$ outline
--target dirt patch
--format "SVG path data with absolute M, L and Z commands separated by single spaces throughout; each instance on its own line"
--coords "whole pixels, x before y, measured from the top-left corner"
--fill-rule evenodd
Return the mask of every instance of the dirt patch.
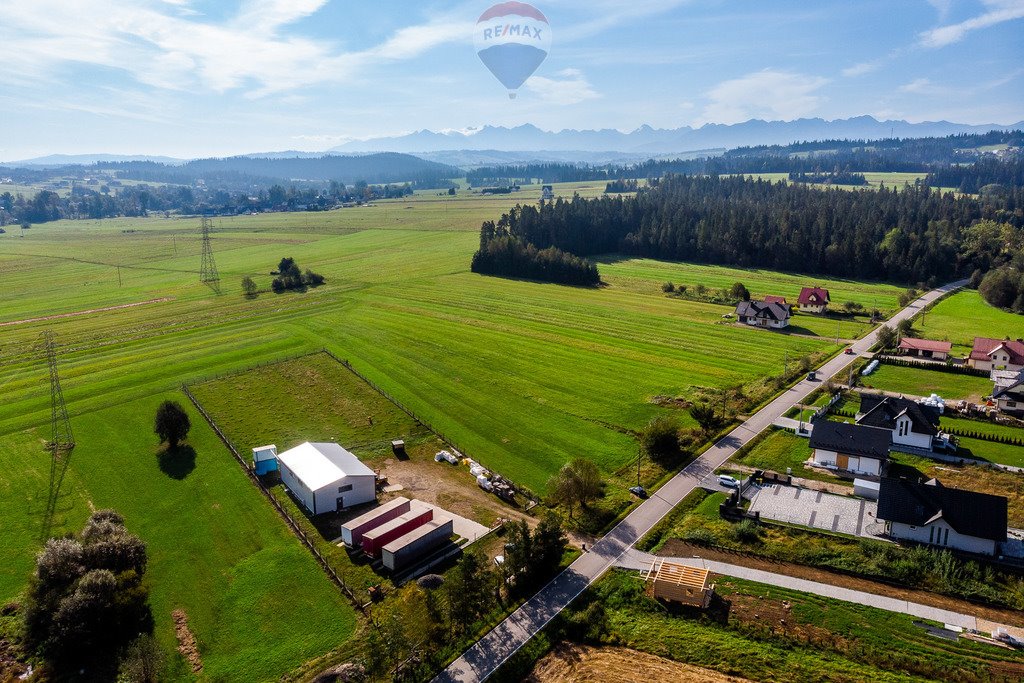
M 21 655 L 19 650 L 16 646 L 5 639 L 0 638 L 0 681 L 16 680 L 29 670 L 27 665 L 20 659 Z
M 933 593 L 898 587 L 878 582 L 807 566 L 694 545 L 678 539 L 670 539 L 657 554 L 666 557 L 697 557 L 786 575 L 794 577 L 909 601 L 984 618 L 1009 625 L 1024 626 L 1024 613 L 985 606 Z
M 682 683 L 744 683 L 748 680 L 721 674 L 713 670 L 693 666 L 630 649 L 614 647 L 597 648 L 572 644 L 562 644 L 538 662 L 531 674 L 524 679 L 524 683 L 559 683 L 572 680 L 577 683 L 634 683 L 640 681 L 661 680 Z
M 156 303 L 164 302 L 172 300 L 172 297 L 164 297 L 146 301 L 129 303 L 120 305 L 85 310 L 81 311 L 37 317 L 5 322 L 0 322 L 0 327 L 10 326 L 73 317 L 129 308 Z
M 198 646 L 194 636 L 187 624 L 187 615 L 182 609 L 177 609 L 172 612 L 172 616 L 175 626 L 175 631 L 178 642 L 178 650 L 187 660 L 190 664 L 193 672 L 197 673 L 201 671 L 203 666 Z

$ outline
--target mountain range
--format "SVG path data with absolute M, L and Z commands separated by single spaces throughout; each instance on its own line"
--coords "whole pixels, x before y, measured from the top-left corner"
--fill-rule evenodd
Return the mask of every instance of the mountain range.
M 995 124 L 971 125 L 945 121 L 913 123 L 901 120 L 878 120 L 869 115 L 829 121 L 819 118 L 806 118 L 789 121 L 767 121 L 755 119 L 735 124 L 707 124 L 697 128 L 687 126 L 671 129 L 658 129 L 644 125 L 628 133 L 613 129 L 546 131 L 530 124 L 515 127 L 485 126 L 472 130 L 439 132 L 424 130 L 396 137 L 381 137 L 350 142 L 331 149 L 335 153 L 390 151 L 418 154 L 451 151 L 479 151 L 502 150 L 514 151 L 519 158 L 531 154 L 523 150 L 539 150 L 535 154 L 548 155 L 553 152 L 595 153 L 653 156 L 719 148 L 732 148 L 755 145 L 783 145 L 802 141 L 832 139 L 866 139 L 938 137 L 964 133 L 981 133 L 993 130 L 1012 130 L 1024 127 L 1024 121 L 1007 126 Z

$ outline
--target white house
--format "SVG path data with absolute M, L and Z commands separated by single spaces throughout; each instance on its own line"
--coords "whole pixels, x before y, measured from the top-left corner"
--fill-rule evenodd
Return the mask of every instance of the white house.
M 791 307 L 787 304 L 766 301 L 742 301 L 737 305 L 735 313 L 739 322 L 754 326 L 781 329 L 789 325 L 791 314 Z
M 891 433 L 887 430 L 847 423 L 822 420 L 815 423 L 810 439 L 809 444 L 813 451 L 812 460 L 815 465 L 854 474 L 879 477 L 882 473 L 889 459 Z
M 314 515 L 335 511 L 375 500 L 376 475 L 354 455 L 336 443 L 313 443 L 307 442 L 277 455 L 282 481 L 295 497 Z
M 862 394 L 860 411 L 856 417 L 856 424 L 890 430 L 894 447 L 905 446 L 917 449 L 932 451 L 935 438 L 939 433 L 939 413 L 937 409 L 917 403 L 908 399 L 869 394 Z
M 830 302 L 829 290 L 818 287 L 803 287 L 798 298 L 798 307 L 801 312 L 820 314 L 826 312 L 828 306 Z
M 1010 415 L 1024 415 L 1024 369 L 1014 375 L 1007 377 L 997 377 L 992 397 L 996 401 L 998 412 Z M 1000 372 L 995 370 L 993 374 Z
M 925 482 L 915 482 L 905 479 L 886 478 L 881 481 L 876 518 L 885 523 L 887 532 L 892 538 L 986 555 L 997 555 L 999 544 L 1006 541 L 1008 516 L 1007 498 L 999 496 L 945 487 L 936 478 Z
M 968 360 L 968 365 L 986 371 L 998 370 L 1019 371 L 1024 370 L 1024 343 L 1021 339 L 1013 340 L 1002 340 L 978 337 L 974 339 L 972 350 Z

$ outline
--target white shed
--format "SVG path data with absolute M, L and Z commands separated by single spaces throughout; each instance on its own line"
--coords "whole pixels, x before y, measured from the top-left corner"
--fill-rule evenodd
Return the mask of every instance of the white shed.
M 332 512 L 375 500 L 376 496 L 375 487 L 376 475 L 352 453 L 335 443 L 313 443 L 307 442 L 277 455 L 282 481 L 313 515 Z

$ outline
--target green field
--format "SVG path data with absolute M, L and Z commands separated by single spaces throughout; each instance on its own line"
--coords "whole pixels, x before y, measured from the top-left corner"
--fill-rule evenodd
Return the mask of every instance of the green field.
M 198 281 L 200 245 L 196 219 L 160 218 L 45 223 L 33 227 L 24 237 L 0 235 L 0 390 L 0 440 L 8 465 L 1 479 L 6 526 L 16 529 L 3 549 L 2 594 L 10 598 L 23 589 L 39 540 L 38 490 L 45 474 L 34 460 L 51 415 L 46 366 L 37 342 L 43 328 L 56 332 L 64 392 L 80 444 L 68 475 L 57 532 L 78 527 L 92 505 L 118 507 L 153 552 L 151 583 L 161 642 L 170 645 L 169 611 L 178 605 L 187 610 L 211 677 L 227 680 L 271 679 L 341 644 L 355 627 L 352 612 L 200 420 L 194 420 L 195 469 L 179 481 L 155 467 L 150 422 L 157 400 L 217 377 L 225 391 L 209 396 L 243 449 L 261 442 L 287 443 L 307 438 L 346 438 L 345 425 L 366 418 L 339 407 L 331 421 L 316 421 L 308 403 L 331 377 L 286 373 L 251 391 L 241 371 L 327 347 L 483 464 L 540 493 L 559 465 L 579 454 L 591 458 L 610 476 L 636 457 L 636 432 L 655 416 L 676 413 L 686 427 L 693 421 L 662 398 L 686 398 L 738 387 L 764 387 L 764 377 L 780 373 L 785 359 L 836 352 L 833 339 L 744 329 L 721 319 L 724 306 L 665 297 L 659 287 L 666 277 L 654 262 L 622 260 L 604 265 L 606 287 L 587 289 L 478 276 L 467 271 L 481 222 L 532 196 L 525 191 L 517 197 L 485 197 L 464 193 L 451 200 L 427 194 L 353 209 L 308 214 L 272 214 L 216 219 L 213 246 L 222 279 L 220 295 Z M 239 280 L 248 274 L 267 290 L 272 270 L 284 255 L 326 276 L 327 285 L 304 293 L 242 297 Z M 807 278 L 671 263 L 672 278 L 680 282 L 731 283 L 738 273 L 752 291 L 796 291 Z M 825 281 L 843 295 L 891 310 L 898 287 Z M 353 448 L 372 459 L 399 430 L 419 436 L 402 414 Z M 275 391 L 300 398 L 279 411 L 247 412 L 248 399 L 274 407 Z M 560 187 L 561 192 L 601 193 L 604 184 Z M 27 319 L 81 312 L 87 314 L 39 321 Z M 281 597 L 290 593 L 301 599 L 283 606 Z M 98 313 L 90 309 L 142 304 Z
M 164 298 L 168 301 L 51 322 L 62 346 L 67 398 L 72 414 L 106 407 L 285 356 L 328 347 L 484 463 L 539 491 L 558 464 L 577 454 L 588 455 L 610 472 L 636 454 L 632 432 L 665 410 L 650 401 L 655 396 L 686 396 L 699 387 L 716 388 L 742 385 L 781 369 L 783 359 L 835 349 L 831 342 L 722 325 L 720 305 L 665 298 L 659 289 L 664 274 L 628 273 L 629 261 L 608 268 L 606 288 L 585 289 L 477 276 L 467 271 L 480 219 L 495 216 L 515 199 L 468 196 L 451 200 L 429 197 L 323 213 L 258 215 L 219 220 L 213 242 L 225 294 L 218 296 L 197 281 L 199 244 L 193 219 L 159 219 L 44 223 L 23 239 L 0 239 L 0 263 L 7 286 L 0 294 L 1 322 Z M 44 369 L 32 347 L 43 323 L 0 327 L 1 383 L 7 399 L 0 409 L 0 433 L 39 425 L 48 419 L 48 397 L 37 390 Z M 265 288 L 278 258 L 287 255 L 327 276 L 327 286 L 306 293 L 243 299 L 238 282 L 250 274 Z M 850 290 L 891 305 L 895 287 L 849 284 Z M 774 288 L 777 274 L 746 272 L 743 279 L 756 291 Z M 681 281 L 704 280 L 708 267 L 672 264 Z M 790 276 L 791 289 L 804 279 Z
M 953 295 L 941 301 L 922 317 L 918 316 L 914 322 L 915 336 L 953 342 L 953 355 L 969 355 L 975 337 L 1006 338 L 1019 338 L 1024 336 L 1024 316 L 1003 311 L 987 304 L 975 290 L 966 290 Z
M 958 400 L 965 399 L 979 403 L 982 397 L 991 394 L 993 387 L 992 381 L 986 377 L 962 374 L 957 374 L 924 368 L 915 368 L 890 365 L 882 363 L 874 373 L 859 378 L 860 384 L 865 387 L 915 396 L 928 396 L 932 393 L 936 393 L 946 400 Z
M 76 415 L 71 422 L 78 441 L 61 492 L 52 534 L 78 529 L 94 508 L 114 507 L 124 515 L 128 528 L 146 541 L 150 558 L 147 574 L 158 639 L 169 654 L 177 648 L 170 612 L 183 608 L 201 649 L 205 680 L 274 680 L 348 639 L 355 629 L 355 612 L 243 474 L 239 466 L 197 413 L 190 409 L 193 426 L 188 443 L 194 452 L 169 461 L 160 459 L 151 421 L 157 404 L 166 397 L 188 403 L 179 393 L 159 394 L 112 408 Z M 40 539 L 49 479 L 49 456 L 40 448 L 48 432 L 33 428 L 0 436 L 0 456 L 6 465 L 0 475 L 0 514 L 4 521 L 5 542 L 0 545 L 0 601 L 14 598 L 24 589 Z M 180 655 L 170 657 L 167 679 L 186 680 L 193 678 Z

